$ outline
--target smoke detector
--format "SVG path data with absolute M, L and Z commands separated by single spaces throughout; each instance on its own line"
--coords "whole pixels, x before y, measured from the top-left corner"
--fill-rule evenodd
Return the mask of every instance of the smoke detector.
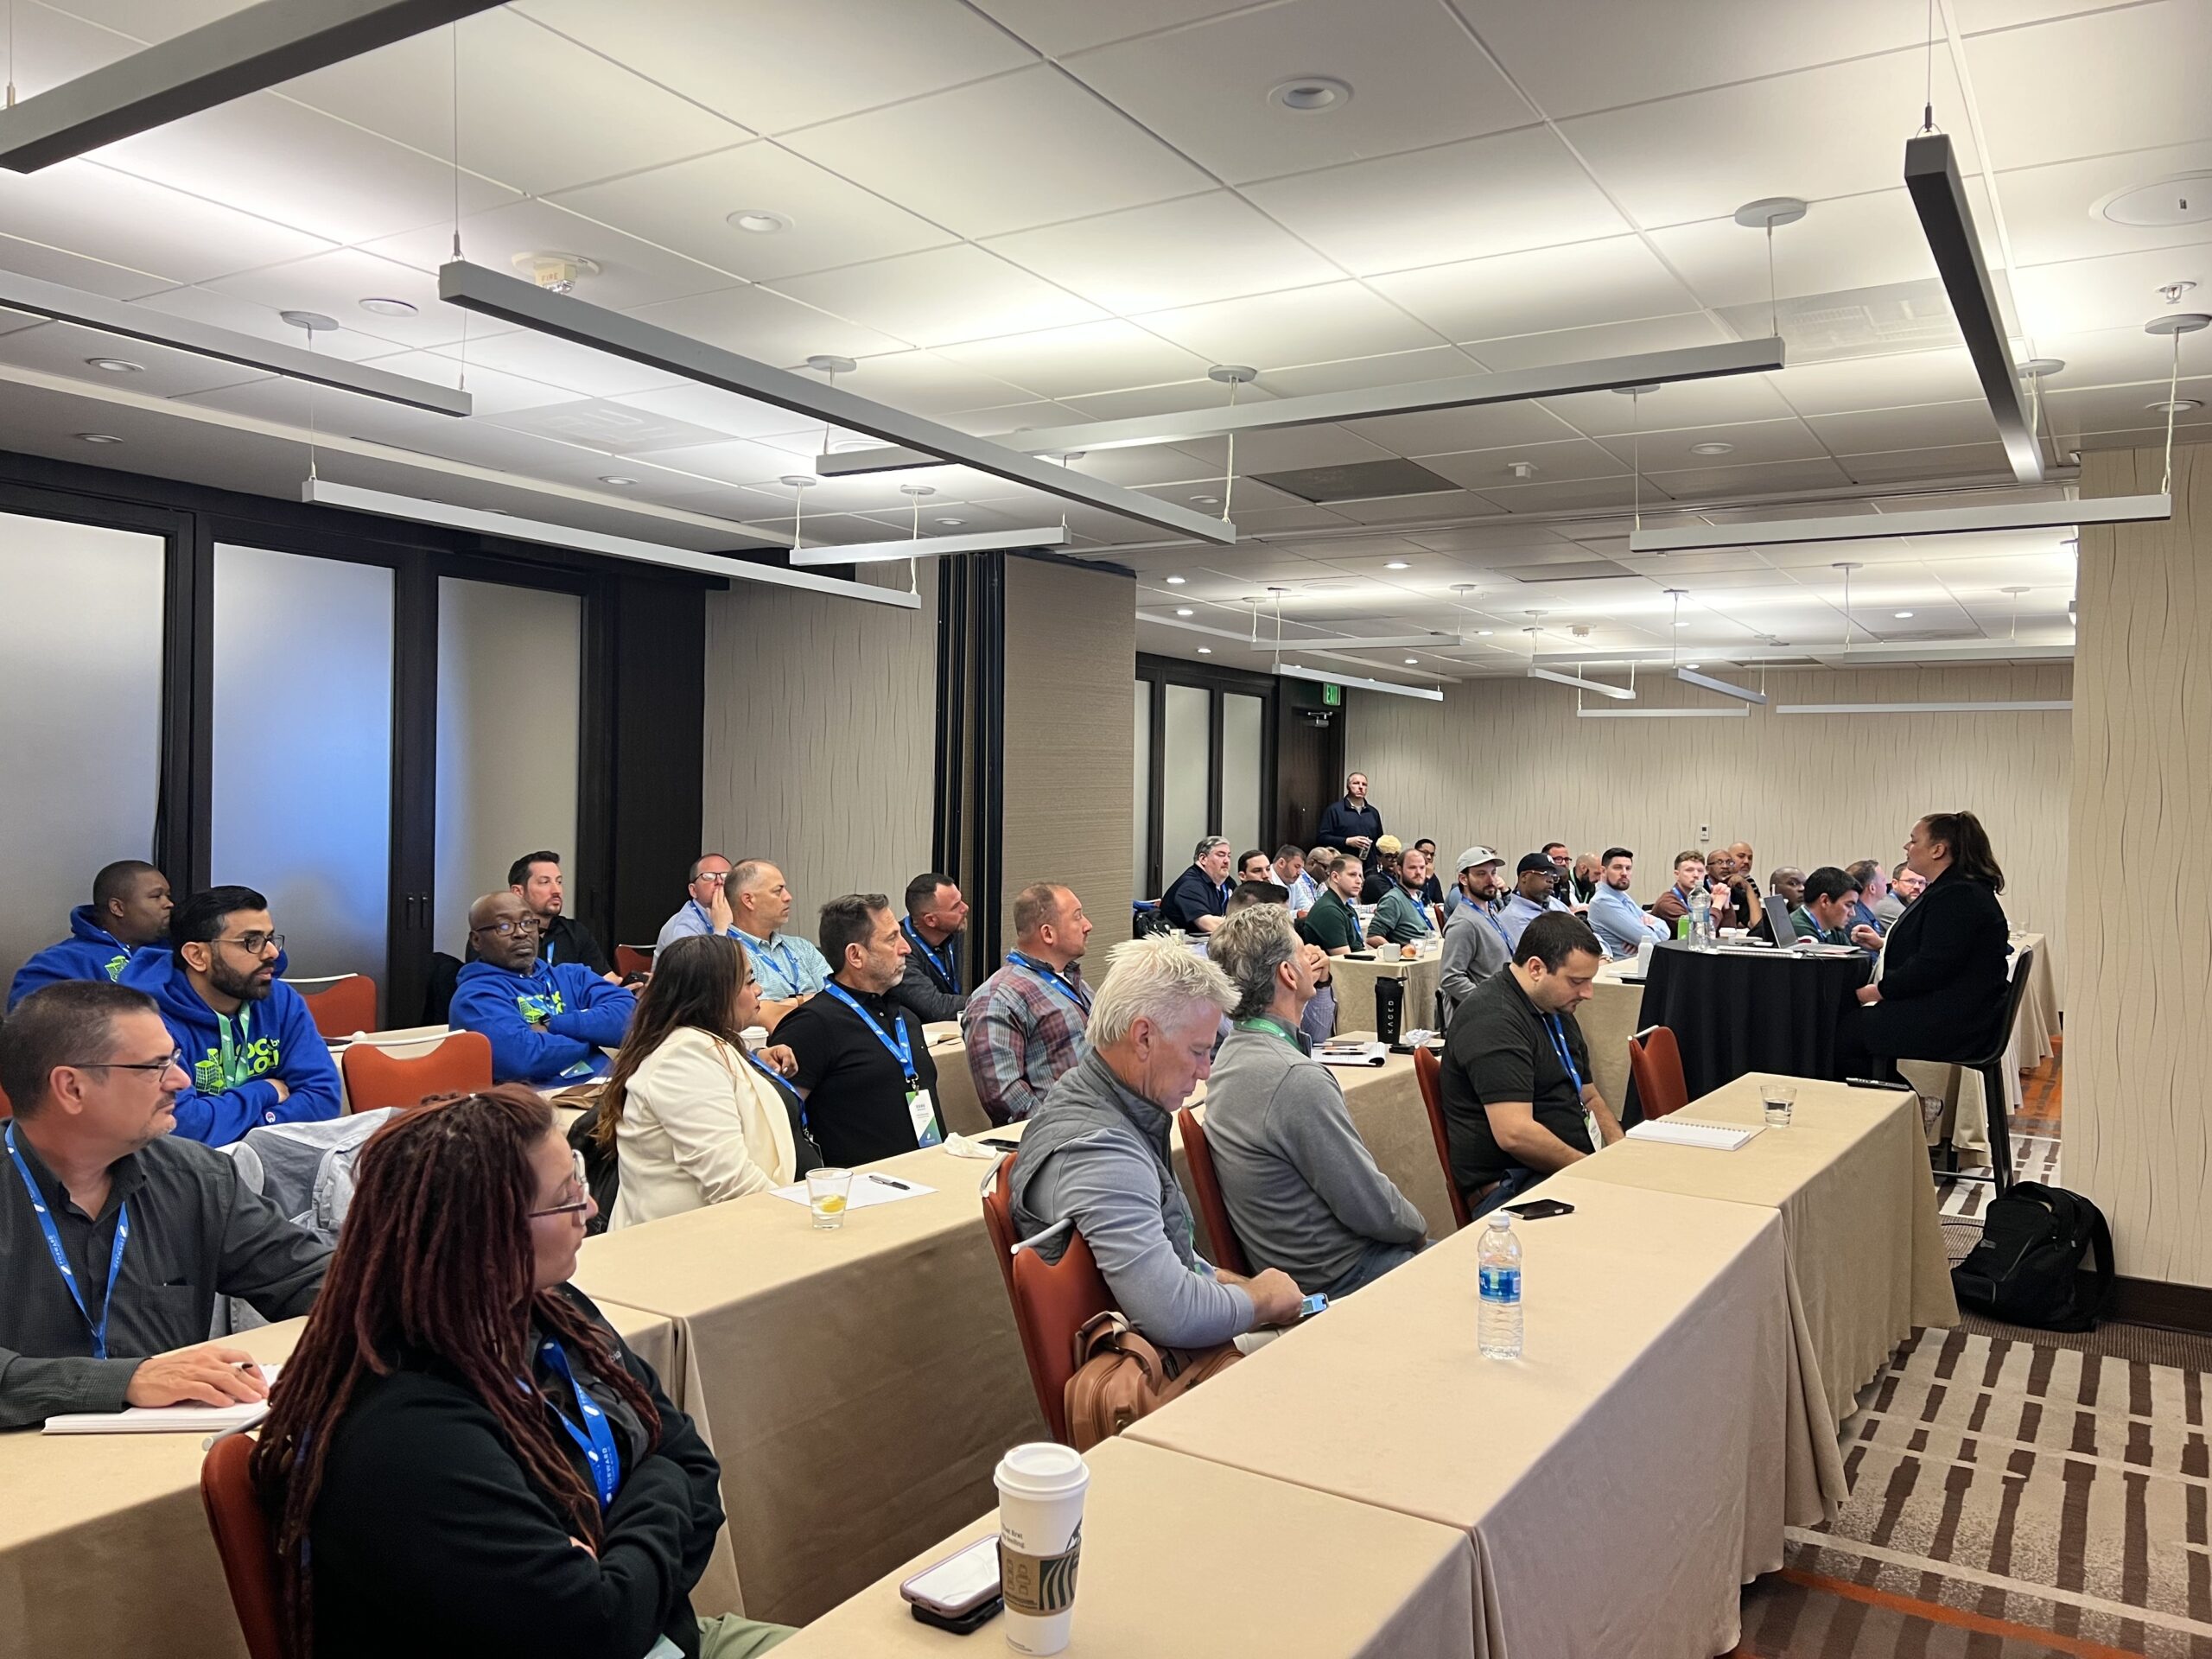
M 512 267 L 526 275 L 543 289 L 559 294 L 572 293 L 582 278 L 598 275 L 601 268 L 596 261 L 579 254 L 555 251 L 528 251 L 513 256 Z
M 1535 475 L 1539 469 L 1535 464 L 1526 461 L 1516 461 L 1508 463 L 1506 470 L 1516 480 L 1525 480 Z

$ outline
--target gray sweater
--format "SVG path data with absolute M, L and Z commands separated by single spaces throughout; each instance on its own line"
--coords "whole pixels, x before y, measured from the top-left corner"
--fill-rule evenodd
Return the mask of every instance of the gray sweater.
M 1463 900 L 1452 912 L 1446 925 L 1440 955 L 1440 993 L 1444 1010 L 1444 1023 L 1446 1027 L 1459 1002 L 1479 983 L 1506 966 L 1509 954 L 1506 940 L 1491 912 L 1476 902 Z
M 1216 1057 L 1205 1100 L 1205 1124 L 1217 1174 L 1232 1224 L 1254 1268 L 1282 1268 L 1306 1292 L 1329 1289 L 1378 1248 L 1398 1249 L 1420 1244 L 1427 1231 L 1425 1217 L 1379 1169 L 1353 1125 L 1340 1085 L 1331 1070 L 1270 1031 L 1238 1028 L 1224 1041 Z
M 1222 1283 L 1194 1248 L 1194 1221 L 1173 1170 L 1166 1111 L 1127 1088 L 1096 1052 L 1086 1048 L 1079 1062 L 1056 1082 L 1029 1119 L 1008 1177 L 1016 1236 L 1027 1239 L 1070 1219 L 1090 1249 L 1117 1306 L 1136 1329 L 1156 1344 L 1190 1348 L 1214 1346 L 1250 1329 L 1256 1313 L 1251 1297 L 1240 1287 Z M 1038 1248 L 1047 1262 L 1057 1262 L 1066 1247 L 1065 1234 Z

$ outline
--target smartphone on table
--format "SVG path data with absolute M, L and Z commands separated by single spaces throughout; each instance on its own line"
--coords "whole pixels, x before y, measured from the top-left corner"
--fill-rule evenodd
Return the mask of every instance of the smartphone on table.
M 962 1548 L 952 1555 L 918 1573 L 901 1584 L 900 1592 L 916 1619 L 959 1634 L 970 1632 L 997 1614 L 1002 1605 L 999 1538 L 995 1533 Z
M 1559 1200 L 1545 1198 L 1531 1200 L 1522 1204 L 1510 1204 L 1503 1206 L 1509 1213 L 1526 1220 L 1543 1219 L 1573 1214 L 1574 1205 Z

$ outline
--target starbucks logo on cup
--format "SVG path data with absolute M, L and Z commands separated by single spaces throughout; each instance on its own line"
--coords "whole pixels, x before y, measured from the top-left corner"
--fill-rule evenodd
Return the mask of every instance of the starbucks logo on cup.
M 1002 1588 L 1007 1609 L 1027 1617 L 1047 1618 L 1071 1609 L 1075 1597 L 1081 1546 L 1081 1529 L 1079 1524 L 1065 1551 L 1050 1556 L 1030 1555 L 1011 1549 L 1001 1538 L 1000 1550 Z

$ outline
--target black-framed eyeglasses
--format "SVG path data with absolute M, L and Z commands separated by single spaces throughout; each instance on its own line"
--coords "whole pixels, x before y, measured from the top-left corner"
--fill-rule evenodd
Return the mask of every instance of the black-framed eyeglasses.
M 536 931 L 539 925 L 534 915 L 519 919 L 505 918 L 496 923 L 471 927 L 471 934 L 491 933 L 505 938 L 523 931 Z
M 251 932 L 234 938 L 222 938 L 217 942 L 240 947 L 249 954 L 258 957 L 267 954 L 272 950 L 280 955 L 285 948 L 286 936 L 281 933 Z
M 182 1049 L 174 1049 L 166 1058 L 138 1062 L 95 1062 L 66 1061 L 60 1064 L 77 1069 L 129 1070 L 164 1076 L 169 1069 L 187 1070 Z
M 574 1184 L 579 1197 L 573 1200 L 527 1213 L 531 1219 L 587 1212 L 591 1205 L 586 1165 L 582 1152 L 571 1149 Z

